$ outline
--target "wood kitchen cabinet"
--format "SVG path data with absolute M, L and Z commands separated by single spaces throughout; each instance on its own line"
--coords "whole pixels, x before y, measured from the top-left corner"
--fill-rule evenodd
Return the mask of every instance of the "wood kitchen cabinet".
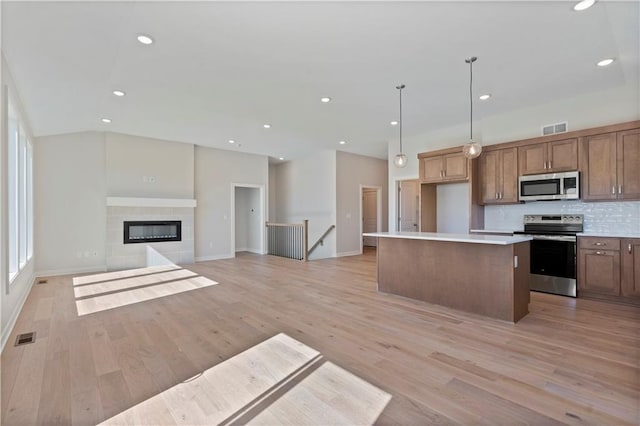
M 640 305 L 640 238 L 633 238 L 578 237 L 578 297 L 597 298 Z
M 622 239 L 622 253 L 621 258 L 622 263 L 621 284 L 621 294 L 626 297 L 640 299 L 640 239 Z
M 591 293 L 614 296 L 620 295 L 621 281 L 621 276 L 619 243 L 619 239 L 603 238 L 579 238 L 578 281 L 578 292 L 585 292 L 587 296 Z M 603 247 L 597 249 L 589 248 L 595 246 Z
M 518 164 L 520 175 L 551 173 L 566 171 L 573 171 L 578 169 L 578 142 L 577 138 L 521 146 L 518 149 Z
M 420 178 L 423 183 L 440 183 L 462 181 L 468 180 L 468 159 L 460 152 L 456 152 L 448 154 L 433 156 L 419 155 L 420 163 Z
M 482 204 L 506 204 L 518 202 L 518 187 L 517 148 L 510 148 L 491 151 L 485 151 L 480 158 L 480 176 L 481 196 Z
M 586 201 L 633 200 L 640 200 L 640 129 L 608 133 L 584 137 L 581 142 L 582 199 Z

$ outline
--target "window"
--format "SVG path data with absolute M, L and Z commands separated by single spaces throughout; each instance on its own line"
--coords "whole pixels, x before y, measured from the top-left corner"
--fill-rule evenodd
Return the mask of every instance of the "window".
M 18 223 L 19 239 L 18 243 L 19 253 L 19 265 L 20 269 L 23 268 L 27 261 L 27 213 L 26 204 L 27 192 L 26 188 L 27 180 L 27 161 L 26 148 L 27 144 L 26 135 L 23 128 L 19 127 L 19 138 L 18 169 L 19 173 L 18 186 Z
M 7 159 L 8 183 L 8 242 L 9 262 L 8 266 L 10 279 L 14 278 L 18 271 L 18 181 L 19 174 L 18 167 L 19 133 L 17 115 L 9 102 L 8 114 L 8 155 Z
M 26 218 L 27 224 L 27 238 L 26 242 L 27 248 L 27 259 L 31 259 L 33 255 L 34 228 L 33 209 L 33 147 L 31 141 L 27 139 L 27 172 L 26 177 L 27 181 L 26 192 L 27 214 Z
M 9 98 L 8 111 L 8 152 L 7 161 L 8 183 L 8 225 L 9 279 L 11 282 L 32 257 L 33 251 L 33 148 L 25 130 L 24 125 L 11 98 Z

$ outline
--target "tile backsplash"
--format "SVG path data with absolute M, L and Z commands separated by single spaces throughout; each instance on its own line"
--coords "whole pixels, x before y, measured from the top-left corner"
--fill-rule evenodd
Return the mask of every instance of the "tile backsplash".
M 499 206 L 485 206 L 485 229 L 496 230 L 523 230 L 523 215 L 528 214 L 584 214 L 584 232 L 624 233 L 640 234 L 640 202 L 598 202 L 566 201 L 544 201 L 540 202 L 530 202 L 522 204 Z

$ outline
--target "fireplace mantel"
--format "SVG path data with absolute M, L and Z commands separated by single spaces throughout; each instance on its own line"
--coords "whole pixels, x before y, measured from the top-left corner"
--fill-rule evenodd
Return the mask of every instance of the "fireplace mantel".
M 178 207 L 195 208 L 197 204 L 196 199 L 156 198 L 125 197 L 107 197 L 106 204 L 107 206 L 118 207 Z

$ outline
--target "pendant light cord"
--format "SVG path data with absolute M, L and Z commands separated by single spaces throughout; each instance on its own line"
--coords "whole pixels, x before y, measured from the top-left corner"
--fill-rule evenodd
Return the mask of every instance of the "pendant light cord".
M 473 95 L 472 91 L 473 75 L 473 64 L 477 59 L 477 57 L 473 56 L 466 59 L 464 61 L 470 65 L 470 82 L 469 87 L 470 109 L 470 140 L 473 144 Z
M 399 132 L 399 138 L 400 154 L 402 154 L 402 130 L 403 126 L 402 111 L 402 91 L 405 87 L 404 83 L 399 85 L 395 87 L 399 90 L 399 127 L 400 125 Z
M 473 141 L 473 97 L 472 93 L 473 73 L 473 63 L 475 59 L 475 57 L 471 58 L 469 62 L 470 66 L 470 84 L 469 88 L 470 104 L 470 141 Z

